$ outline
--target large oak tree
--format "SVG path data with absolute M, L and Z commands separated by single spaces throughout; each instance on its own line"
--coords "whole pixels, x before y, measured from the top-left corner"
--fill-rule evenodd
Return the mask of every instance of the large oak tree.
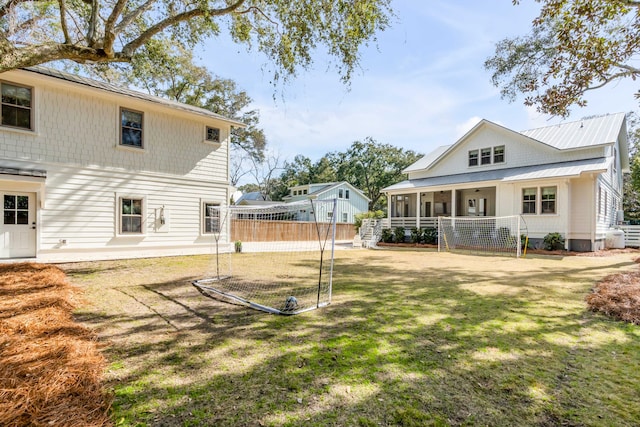
M 535 106 L 539 112 L 561 116 L 568 116 L 571 106 L 586 106 L 585 93 L 623 79 L 637 79 L 640 75 L 637 61 L 640 50 L 640 2 L 632 0 L 535 0 L 541 4 L 541 12 L 533 22 L 532 30 L 528 35 L 505 39 L 496 44 L 495 55 L 485 61 L 485 68 L 492 71 L 492 81 L 501 91 L 503 97 L 512 101 L 520 94 L 525 94 L 524 105 Z M 520 0 L 514 0 L 513 4 L 518 4 Z
M 296 70 L 310 66 L 317 49 L 324 48 L 335 61 L 335 65 L 344 80 L 348 81 L 359 60 L 359 47 L 374 40 L 376 33 L 388 27 L 392 14 L 389 0 L 0 0 L 0 72 L 20 67 L 31 66 L 57 60 L 70 60 L 78 62 L 129 62 L 148 43 L 158 37 L 169 37 L 175 43 L 189 48 L 212 36 L 228 31 L 233 41 L 265 53 L 273 62 L 275 79 L 295 74 Z

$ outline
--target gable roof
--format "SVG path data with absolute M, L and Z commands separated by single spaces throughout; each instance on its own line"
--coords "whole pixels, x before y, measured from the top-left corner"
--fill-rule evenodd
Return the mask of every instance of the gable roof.
M 38 74 L 76 84 L 116 94 L 150 102 L 171 108 L 214 119 L 225 121 L 237 127 L 246 127 L 246 124 L 236 120 L 227 118 L 223 116 L 202 108 L 159 97 L 118 86 L 108 83 L 54 69 L 38 66 L 21 68 L 20 70 Z
M 515 136 L 530 138 L 517 132 L 495 123 L 485 119 L 482 119 L 466 133 L 453 144 L 439 147 L 434 150 L 423 158 L 417 161 L 403 170 L 403 173 L 413 172 L 428 169 L 441 161 L 452 151 L 460 145 L 461 145 L 475 133 L 484 127 L 488 127 L 505 131 L 514 135 Z M 421 165 L 421 161 L 426 158 L 428 158 L 423 167 L 418 167 Z M 532 140 L 537 143 L 541 141 Z
M 381 191 L 389 191 L 457 184 L 492 181 L 511 182 L 525 180 L 564 177 L 574 177 L 579 176 L 583 173 L 596 172 L 606 172 L 611 160 L 603 158 L 590 159 L 520 167 L 489 170 L 476 172 L 417 179 L 403 181 L 385 188 Z
M 522 134 L 538 141 L 562 150 L 566 150 L 590 147 L 615 143 L 618 138 L 619 133 L 625 119 L 625 113 L 616 113 L 570 122 L 527 130 L 520 132 Z
M 359 189 L 355 187 L 346 181 L 339 181 L 341 182 L 319 183 L 313 183 L 301 185 L 293 186 L 289 188 L 315 187 L 320 186 L 322 187 L 315 190 L 305 195 L 305 196 L 310 197 L 316 197 L 324 193 L 341 186 L 345 185 L 349 187 L 363 198 L 370 202 L 370 199 Z M 293 196 L 286 196 L 285 198 L 289 197 Z
M 452 151 L 458 146 L 462 144 L 482 127 L 493 127 L 521 137 L 525 137 L 536 143 L 541 144 L 559 150 L 571 150 L 587 148 L 615 143 L 625 122 L 625 113 L 616 113 L 606 115 L 517 132 L 487 120 L 483 119 L 453 144 L 438 147 L 402 171 L 406 173 L 429 169 L 446 157 L 448 153 Z M 628 156 L 621 156 L 623 170 L 628 167 Z M 628 150 L 626 138 L 623 138 L 621 151 Z

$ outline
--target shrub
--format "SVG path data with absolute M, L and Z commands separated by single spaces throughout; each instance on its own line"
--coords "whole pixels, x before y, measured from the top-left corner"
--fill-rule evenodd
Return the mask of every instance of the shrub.
M 550 233 L 545 236 L 543 240 L 545 250 L 557 250 L 564 249 L 564 245 L 565 241 L 561 234 L 557 232 L 553 232 L 555 233 Z
M 428 227 L 430 228 L 425 228 L 423 231 L 423 237 L 422 239 L 424 243 L 431 244 L 436 244 L 437 242 L 437 229 L 432 227 Z
M 414 243 L 421 243 L 422 241 L 422 230 L 416 227 L 413 227 L 411 230 L 411 242 Z
M 397 243 L 403 243 L 405 240 L 405 228 L 403 227 L 396 227 L 394 230 L 394 241 Z
M 532 243 L 531 245 L 531 241 L 527 239 L 527 235 L 523 234 L 520 236 L 521 248 L 522 249 L 534 249 Z
M 392 243 L 393 241 L 393 235 L 392 230 L 388 228 L 384 228 L 381 232 L 381 240 L 385 243 Z
M 385 215 L 383 211 L 379 210 L 375 211 L 371 211 L 360 213 L 355 215 L 354 224 L 355 229 L 358 230 L 362 225 L 363 218 L 364 219 L 381 219 L 385 217 Z

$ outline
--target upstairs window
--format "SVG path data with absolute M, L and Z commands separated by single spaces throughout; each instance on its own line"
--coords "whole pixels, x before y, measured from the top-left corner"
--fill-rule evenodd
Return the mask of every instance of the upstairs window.
M 523 191 L 523 201 L 522 214 L 536 214 L 536 202 L 537 188 L 524 188 Z
M 481 163 L 482 165 L 491 164 L 491 155 L 492 151 L 491 148 L 485 148 L 481 149 Z
M 143 148 L 143 113 L 141 112 L 121 108 L 121 135 L 120 144 L 124 146 L 139 148 Z
M 345 191 L 345 198 L 348 199 L 350 198 L 350 192 L 347 188 Z
M 343 189 L 339 189 L 339 198 L 343 198 Z
M 503 146 L 498 146 L 493 148 L 493 162 L 496 163 L 504 163 L 505 159 L 504 154 L 505 156 L 505 147 Z
M 206 140 L 207 142 L 216 143 L 220 143 L 220 129 L 218 128 L 211 127 L 207 126 L 206 129 Z
M 468 164 L 470 167 L 473 166 L 477 166 L 478 164 L 478 154 L 479 156 L 478 150 L 471 150 L 470 152 L 469 150 Z
M 32 130 L 32 88 L 11 84 L 4 82 L 0 82 L 1 98 L 1 125 L 6 126 L 29 130 Z

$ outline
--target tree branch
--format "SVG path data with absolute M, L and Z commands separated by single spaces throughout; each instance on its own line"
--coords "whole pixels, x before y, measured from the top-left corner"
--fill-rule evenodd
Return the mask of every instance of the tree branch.
M 104 44 L 103 48 L 108 55 L 114 55 L 113 46 L 115 39 L 115 35 L 114 26 L 116 21 L 124 9 L 124 8 L 128 0 L 118 0 L 114 6 L 112 11 L 106 21 L 105 26 Z
M 95 47 L 96 41 L 96 33 L 98 13 L 98 6 L 99 8 L 98 0 L 91 0 L 91 12 L 87 34 L 87 44 L 91 47 Z
M 193 9 L 167 18 L 159 22 L 145 31 L 139 36 L 124 46 L 121 52 L 128 57 L 148 40 L 165 29 L 180 22 L 186 21 L 196 17 L 205 16 L 219 16 L 232 13 L 242 5 L 247 0 L 238 0 L 237 2 L 225 8 L 213 10 L 209 10 L 201 8 Z
M 71 40 L 69 35 L 67 23 L 66 18 L 66 11 L 65 0 L 59 0 L 60 19 L 61 27 L 63 32 L 65 43 L 66 44 L 70 44 Z
M 16 6 L 22 3 L 30 2 L 31 1 L 36 2 L 41 0 L 9 0 L 8 2 L 1 7 L 0 8 L 0 18 L 4 17 L 5 16 Z

